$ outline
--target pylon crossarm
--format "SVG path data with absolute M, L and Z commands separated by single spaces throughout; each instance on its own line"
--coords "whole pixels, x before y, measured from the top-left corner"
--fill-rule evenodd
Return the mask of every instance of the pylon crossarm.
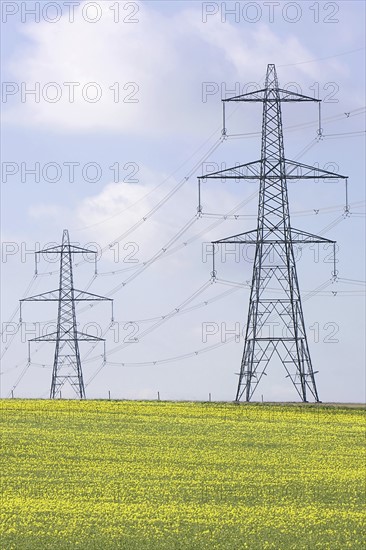
M 344 175 L 339 174 L 312 166 L 286 159 L 284 159 L 286 172 L 286 179 L 346 179 L 349 177 Z M 298 174 L 293 175 L 296 169 L 300 169 L 299 168 L 305 171 L 304 173 Z
M 221 100 L 224 102 L 246 102 L 244 101 L 261 102 L 265 101 L 268 102 L 278 102 L 276 101 L 286 102 L 299 101 L 316 102 L 320 103 L 322 101 L 319 99 L 294 92 L 275 87 L 267 89 L 263 89 Z M 267 95 L 268 91 L 275 92 L 272 97 Z
M 77 331 L 76 334 L 78 340 L 81 341 L 103 341 L 104 343 L 105 339 L 106 338 L 103 338 L 91 335 L 81 332 Z
M 35 254 L 50 253 L 65 253 L 65 251 L 73 253 L 86 253 L 91 254 L 89 253 L 97 254 L 97 251 L 80 247 L 74 245 L 70 245 L 66 244 L 67 245 L 59 245 L 40 250 L 41 251 L 36 251 Z
M 80 293 L 78 294 L 74 294 L 74 300 L 77 301 L 91 301 L 98 300 L 109 301 L 113 301 L 113 299 L 99 295 L 80 290 L 74 289 L 74 293 Z
M 218 244 L 285 244 L 292 242 L 297 244 L 326 243 L 335 244 L 337 241 L 326 239 L 326 238 L 292 228 L 291 231 L 291 238 L 287 239 L 266 238 L 257 239 L 257 230 L 253 230 L 245 232 L 212 242 L 213 245 Z
M 264 89 L 260 89 L 262 90 L 257 90 L 253 92 L 249 92 L 245 94 L 240 94 L 240 95 L 225 99 L 221 99 L 223 103 L 234 101 L 232 102 L 241 101 L 263 101 L 263 97 L 266 90 Z
M 317 99 L 313 97 L 287 90 L 279 88 L 277 90 L 279 93 L 279 100 L 282 101 L 302 101 L 315 102 L 319 103 L 322 101 L 319 99 Z
M 302 244 L 311 243 L 326 243 L 335 244 L 336 241 L 324 238 L 324 237 L 313 234 L 303 231 L 291 228 L 291 240 L 296 243 Z
M 73 342 L 75 341 L 74 333 L 70 336 L 68 331 L 64 335 L 60 335 L 56 332 L 48 334 L 42 336 L 34 338 L 29 340 L 29 342 L 37 342 L 46 341 L 52 342 L 54 341 Z M 105 339 L 93 335 L 89 335 L 85 333 L 79 332 L 77 330 L 76 335 L 78 341 L 91 341 L 95 342 L 100 341 L 105 341 Z
M 235 166 L 222 170 L 206 174 L 198 177 L 198 181 L 209 179 L 229 179 L 258 180 L 262 178 L 269 180 L 273 179 L 278 180 L 282 175 L 278 172 L 282 168 L 280 164 L 270 164 L 266 169 L 264 175 L 261 170 L 263 163 L 265 163 L 270 159 L 264 159 Z M 285 170 L 285 177 L 290 180 L 307 179 L 343 179 L 347 180 L 348 176 L 321 169 L 316 167 L 290 160 L 284 158 Z
M 88 249 L 80 247 L 74 245 L 70 245 L 69 248 L 72 253 L 91 253 L 96 254 L 99 253 L 95 250 Z
M 206 179 L 216 179 L 224 177 L 227 179 L 258 179 L 260 176 L 261 160 L 258 160 L 243 164 L 234 166 L 226 169 L 214 172 L 209 173 L 198 177 L 199 180 Z M 243 173 L 246 168 L 247 173 Z
M 59 299 L 59 289 L 55 289 L 57 290 L 50 291 L 29 297 L 21 299 L 20 302 L 29 301 L 43 301 L 41 300 L 50 301 L 58 301 Z
M 53 333 L 46 334 L 42 336 L 36 337 L 28 340 L 28 342 L 32 342 L 49 341 L 56 341 L 57 339 L 57 332 L 53 332 Z
M 96 300 L 113 301 L 113 299 L 99 295 L 80 290 L 74 289 L 74 293 L 79 293 L 74 295 L 74 297 L 67 297 L 63 296 L 62 299 L 64 301 L 70 300 L 79 301 L 91 301 Z M 26 298 L 20 300 L 20 302 L 29 301 L 57 301 L 60 299 L 59 296 L 60 289 L 55 289 L 57 290 L 50 291 Z
M 249 241 L 242 240 L 242 237 L 246 238 L 247 237 L 250 239 L 250 235 L 257 235 L 257 229 L 253 230 L 248 231 L 222 239 L 217 240 L 212 242 L 213 245 L 227 242 L 236 243 L 241 243 L 243 244 L 256 242 L 255 240 L 247 240 Z

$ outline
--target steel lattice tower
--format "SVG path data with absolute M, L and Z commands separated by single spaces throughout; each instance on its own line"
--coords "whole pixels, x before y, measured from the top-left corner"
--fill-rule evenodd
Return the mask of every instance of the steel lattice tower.
M 55 350 L 50 394 L 50 398 L 55 398 L 60 395 L 61 390 L 65 383 L 69 382 L 80 399 L 86 398 L 82 370 L 79 347 L 79 341 L 97 342 L 106 340 L 101 338 L 77 331 L 76 303 L 80 301 L 96 301 L 106 300 L 111 301 L 113 307 L 112 299 L 75 289 L 73 281 L 73 273 L 72 254 L 97 254 L 96 251 L 75 246 L 70 244 L 68 230 L 63 230 L 62 245 L 47 248 L 36 252 L 36 255 L 44 253 L 60 254 L 60 264 L 59 285 L 58 289 L 21 300 L 20 303 L 27 301 L 58 301 L 57 331 L 32 339 L 28 342 L 55 342 Z
M 275 66 L 268 65 L 264 89 L 223 100 L 224 112 L 224 127 L 223 132 L 225 136 L 225 102 L 263 102 L 261 154 L 260 160 L 202 176 L 199 180 L 199 189 L 202 179 L 216 178 L 231 179 L 259 179 L 259 196 L 257 229 L 216 241 L 212 245 L 223 243 L 255 244 L 255 253 L 244 348 L 236 397 L 236 401 L 240 401 L 244 395 L 246 401 L 250 401 L 273 355 L 277 354 L 302 401 L 307 402 L 309 391 L 317 403 L 319 399 L 307 339 L 293 247 L 294 243 L 336 243 L 324 238 L 291 227 L 287 189 L 287 179 L 346 178 L 340 175 L 286 159 L 284 152 L 281 103 L 299 101 L 321 101 L 316 99 L 279 88 Z M 199 212 L 202 212 L 201 194 L 199 190 Z M 277 297 L 272 296 L 275 288 Z

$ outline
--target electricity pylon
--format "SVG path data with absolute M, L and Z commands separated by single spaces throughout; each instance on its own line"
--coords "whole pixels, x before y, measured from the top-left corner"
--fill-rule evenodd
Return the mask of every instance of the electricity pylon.
M 23 299 L 20 303 L 27 301 L 58 301 L 57 331 L 34 338 L 28 342 L 38 342 L 43 341 L 56 343 L 55 348 L 50 396 L 51 400 L 61 394 L 61 389 L 68 381 L 80 399 L 86 398 L 79 348 L 79 341 L 97 342 L 101 341 L 105 342 L 105 339 L 77 331 L 76 310 L 75 306 L 76 302 L 109 300 L 113 306 L 112 299 L 75 289 L 73 281 L 73 275 L 72 254 L 97 254 L 96 251 L 75 246 L 70 244 L 68 230 L 63 230 L 62 245 L 50 247 L 35 253 L 35 255 L 45 253 L 60 254 L 60 264 L 59 285 L 58 289 Z
M 307 402 L 308 390 L 315 400 L 319 400 L 307 339 L 295 260 L 293 245 L 303 243 L 336 243 L 322 237 L 291 227 L 286 180 L 294 179 L 337 178 L 348 178 L 338 174 L 286 159 L 284 153 L 281 102 L 321 101 L 310 97 L 279 88 L 275 65 L 268 64 L 264 89 L 223 100 L 224 116 L 223 134 L 225 135 L 225 102 L 263 102 L 261 159 L 256 161 L 201 176 L 199 180 L 199 198 L 200 194 L 201 179 L 217 178 L 230 179 L 259 180 L 259 197 L 257 229 L 216 241 L 212 245 L 223 243 L 255 244 L 255 253 L 244 348 L 235 401 L 240 401 L 244 395 L 246 401 L 250 401 L 273 355 L 277 354 L 302 401 Z M 200 203 L 198 210 L 203 211 Z M 273 296 L 274 289 L 278 297 Z

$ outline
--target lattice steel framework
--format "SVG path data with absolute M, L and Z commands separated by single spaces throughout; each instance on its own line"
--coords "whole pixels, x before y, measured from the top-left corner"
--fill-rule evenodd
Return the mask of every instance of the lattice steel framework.
M 250 401 L 273 355 L 277 354 L 302 401 L 307 402 L 309 392 L 317 403 L 319 399 L 307 339 L 293 247 L 293 243 L 332 243 L 336 242 L 291 227 L 286 180 L 317 178 L 348 178 L 344 176 L 286 159 L 284 153 L 281 102 L 306 101 L 321 101 L 316 99 L 279 88 L 275 66 L 268 65 L 264 89 L 223 100 L 224 114 L 224 134 L 226 134 L 225 123 L 225 102 L 263 102 L 261 160 L 204 175 L 199 178 L 199 212 L 202 212 L 201 199 L 201 180 L 210 178 L 259 180 L 259 197 L 257 229 L 216 241 L 212 244 L 229 243 L 256 244 L 244 348 L 236 397 L 239 402 L 244 396 L 246 401 Z M 278 297 L 273 296 L 274 288 Z
M 73 281 L 73 273 L 72 254 L 97 254 L 96 251 L 75 246 L 70 244 L 68 230 L 63 230 L 62 245 L 49 247 L 34 254 L 60 254 L 60 264 L 59 285 L 58 289 L 23 299 L 20 303 L 28 301 L 58 301 L 57 331 L 34 338 L 28 342 L 38 342 L 43 341 L 56 343 L 55 348 L 50 394 L 50 398 L 61 396 L 61 390 L 67 381 L 72 387 L 79 398 L 86 398 L 79 347 L 79 341 L 97 342 L 106 340 L 102 338 L 77 331 L 76 302 L 109 300 L 113 306 L 112 299 L 75 289 Z

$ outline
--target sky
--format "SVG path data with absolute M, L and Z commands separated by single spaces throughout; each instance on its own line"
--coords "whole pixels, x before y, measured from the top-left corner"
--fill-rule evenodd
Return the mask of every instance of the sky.
M 260 159 L 262 108 L 261 104 L 228 104 L 226 115 L 227 137 L 222 136 L 222 99 L 262 88 L 268 63 L 275 63 L 280 86 L 322 100 L 320 138 L 317 103 L 282 104 L 285 157 L 349 176 L 347 204 L 344 180 L 288 181 L 288 188 L 292 226 L 337 241 L 337 279 L 333 277 L 332 248 L 327 245 L 311 245 L 296 249 L 297 267 L 309 344 L 320 400 L 334 402 L 365 402 L 365 142 L 365 6 L 363 1 L 329 2 L 208 2 L 190 1 L 2 2 L 2 57 L 1 304 L 2 342 L 1 397 L 49 397 L 54 350 L 53 343 L 32 343 L 28 362 L 28 340 L 54 330 L 57 304 L 29 302 L 22 306 L 22 324 L 19 320 L 19 300 L 58 288 L 59 266 L 57 258 L 42 255 L 34 276 L 34 252 L 61 242 L 63 230 L 69 229 L 71 243 L 98 251 L 97 275 L 90 257 L 74 258 L 74 287 L 114 299 L 113 323 L 108 302 L 77 306 L 79 329 L 106 339 L 106 358 L 103 362 L 103 345 L 80 344 L 87 398 L 143 399 L 168 399 L 233 401 L 235 397 L 244 342 L 253 259 L 253 247 L 216 255 L 217 280 L 213 282 L 209 242 L 256 228 L 258 182 L 207 180 L 202 187 L 203 216 L 198 217 L 197 177 L 208 172 Z M 295 401 L 299 398 L 282 365 L 273 361 L 252 399 L 259 401 Z M 65 387 L 63 397 L 73 397 L 73 391 Z

